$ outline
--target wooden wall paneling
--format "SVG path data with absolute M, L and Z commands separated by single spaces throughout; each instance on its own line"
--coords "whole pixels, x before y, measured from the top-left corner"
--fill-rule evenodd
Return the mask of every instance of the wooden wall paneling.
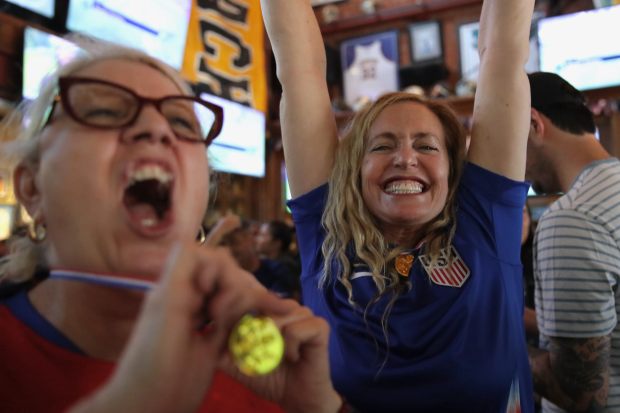
M 5 14 L 0 13 L 0 97 L 12 101 L 18 100 L 21 94 L 21 60 L 23 44 L 23 32 L 24 24 L 20 24 L 19 20 Z
M 423 19 L 430 14 L 474 4 L 482 4 L 482 0 L 419 0 L 415 1 L 407 0 L 376 0 L 376 13 L 364 14 L 361 9 L 361 3 L 365 0 L 349 0 L 345 2 L 336 4 L 339 10 L 339 18 L 335 22 L 321 25 L 321 29 L 324 35 L 332 35 L 336 36 L 340 33 L 349 32 L 366 28 L 372 28 L 379 31 L 386 27 L 393 27 L 401 22 L 415 18 Z M 325 6 L 314 9 L 320 22 L 324 22 L 322 11 Z
M 607 144 L 607 148 L 613 156 L 620 158 L 620 111 L 618 111 L 620 104 L 620 100 L 614 105 L 616 106 L 615 110 L 607 117 L 608 121 L 608 127 L 605 135 L 601 130 L 601 141 L 606 140 Z
M 283 159 L 283 151 L 267 150 L 266 157 L 265 177 L 261 178 L 231 174 L 219 173 L 217 184 L 218 188 L 212 215 L 218 216 L 230 211 L 239 215 L 244 218 L 261 221 L 278 218 L 282 218 L 286 216 L 282 202 L 281 166 Z
M 260 207 L 256 217 L 264 221 L 271 219 L 282 219 L 287 215 L 285 211 L 283 194 L 282 167 L 284 160 L 283 151 L 280 144 L 276 143 L 277 148 L 272 147 L 273 143 L 268 141 L 268 147 L 271 147 L 267 154 L 266 165 L 266 173 L 265 178 L 260 181 L 261 185 L 258 188 L 257 194 L 259 198 Z M 275 140 L 272 136 L 270 139 Z

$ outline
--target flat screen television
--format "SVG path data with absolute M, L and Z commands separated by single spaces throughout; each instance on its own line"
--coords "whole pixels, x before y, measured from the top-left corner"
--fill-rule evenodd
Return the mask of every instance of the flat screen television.
M 221 133 L 211 144 L 209 148 L 209 158 L 214 169 L 222 172 L 261 177 L 265 176 L 265 114 L 260 111 L 214 95 L 203 93 L 201 98 L 224 107 L 224 121 Z
M 68 10 L 66 26 L 68 30 L 83 33 L 103 40 L 136 48 L 161 59 L 178 69 L 182 66 L 185 45 L 191 9 L 192 0 L 70 0 Z
M 540 55 L 540 70 L 556 73 L 564 78 L 577 88 L 581 90 L 595 89 L 620 85 L 620 28 L 620 5 L 593 10 L 548 18 L 540 20 L 538 24 L 538 36 Z
M 47 18 L 52 19 L 55 13 L 55 0 L 4 0 L 0 3 L 9 3 L 13 4 Z
M 72 59 L 81 52 L 81 49 L 76 45 L 64 39 L 49 33 L 30 27 L 26 27 L 24 31 L 23 67 L 22 84 L 22 97 L 28 99 L 33 99 L 38 96 L 41 83 L 47 75 L 56 70 L 59 64 L 63 64 Z

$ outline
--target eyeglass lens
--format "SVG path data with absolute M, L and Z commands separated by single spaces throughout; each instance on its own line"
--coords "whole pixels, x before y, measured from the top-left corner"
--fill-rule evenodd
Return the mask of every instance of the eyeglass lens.
M 144 103 L 139 97 L 123 89 L 104 84 L 83 82 L 72 84 L 68 91 L 68 100 L 76 120 L 90 126 L 108 128 L 122 127 L 128 125 L 135 120 Z M 155 105 L 161 114 L 165 117 L 174 133 L 181 138 L 200 141 L 205 140 L 216 120 L 216 116 L 209 107 L 190 97 L 182 97 L 166 97 L 158 101 Z

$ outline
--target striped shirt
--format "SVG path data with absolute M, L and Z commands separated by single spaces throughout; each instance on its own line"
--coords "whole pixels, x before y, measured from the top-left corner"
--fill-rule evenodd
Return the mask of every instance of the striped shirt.
M 618 285 L 620 278 L 620 160 L 613 158 L 591 163 L 579 175 L 568 192 L 551 205 L 540 219 L 534 242 L 535 304 L 541 347 L 547 349 L 549 345 L 548 337 L 584 338 L 611 335 L 610 379 L 607 412 L 620 412 L 620 326 L 617 321 L 620 308 L 620 292 Z M 564 412 L 556 406 L 543 399 L 543 412 Z

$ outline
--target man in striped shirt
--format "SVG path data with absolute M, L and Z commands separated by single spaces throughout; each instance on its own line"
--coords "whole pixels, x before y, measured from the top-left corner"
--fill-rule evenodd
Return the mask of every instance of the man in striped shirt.
M 542 396 L 543 412 L 620 412 L 620 328 L 618 324 L 620 265 L 620 161 L 609 154 L 596 138 L 594 120 L 582 94 L 557 75 L 549 73 L 536 73 L 529 76 L 532 95 L 531 126 L 528 144 L 526 176 L 538 193 L 565 193 L 548 208 L 539 221 L 534 243 L 534 259 L 536 315 L 540 333 L 541 349 L 530 349 L 530 363 L 533 373 L 535 391 Z

